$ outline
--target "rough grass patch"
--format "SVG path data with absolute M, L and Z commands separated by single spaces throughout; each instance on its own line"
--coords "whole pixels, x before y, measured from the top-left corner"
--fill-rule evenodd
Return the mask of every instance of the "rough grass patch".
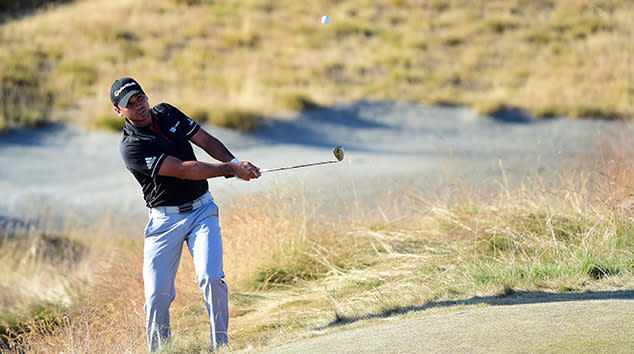
M 604 119 L 619 120 L 625 118 L 620 113 L 609 108 L 604 107 L 598 104 L 593 105 L 584 103 L 570 108 L 569 112 L 570 118 L 583 118 Z
M 47 58 L 43 52 L 38 51 L 34 52 L 17 53 L 0 65 L 0 132 L 16 127 L 36 127 L 44 124 L 47 120 L 53 99 L 52 94 L 42 86 L 47 74 L 45 66 Z
M 18 12 L 31 9 L 35 9 L 41 7 L 52 4 L 63 3 L 70 1 L 71 0 L 23 0 L 19 1 L 11 0 L 0 0 L 0 11 L 14 12 L 18 13 Z
M 196 108 L 191 111 L 189 117 L 196 122 L 201 123 L 209 122 L 210 114 L 209 110 L 202 108 Z
M 474 274 L 474 280 L 481 285 L 510 286 L 514 284 L 525 286 L 532 287 L 539 283 L 547 281 L 558 275 L 556 270 L 556 266 L 548 264 L 520 265 L 506 267 L 484 262 L 481 266 L 482 268 Z
M 212 124 L 219 126 L 235 129 L 242 132 L 247 132 L 254 131 L 258 126 L 263 117 L 259 114 L 249 109 L 233 108 L 235 109 L 217 110 L 211 113 L 208 121 Z
M 493 254 L 500 252 L 505 252 L 512 251 L 515 245 L 515 241 L 508 235 L 497 235 L 492 237 L 487 240 L 484 240 L 488 246 L 488 250 Z
M 530 111 L 533 116 L 539 118 L 553 118 L 558 116 L 562 116 L 565 114 L 565 110 L 557 104 L 551 103 L 546 103 L 544 102 L 530 108 Z
M 319 108 L 319 104 L 306 95 L 301 93 L 289 93 L 282 96 L 281 103 L 283 108 L 290 110 L 297 111 L 301 111 L 314 109 Z
M 617 222 L 616 225 L 615 236 L 616 246 L 622 249 L 629 249 L 634 250 L 634 222 Z M 631 259 L 634 260 L 634 253 Z
M 451 47 L 455 47 L 460 45 L 464 43 L 466 39 L 464 35 L 462 34 L 455 33 L 446 36 L 442 38 L 442 42 L 447 46 Z
M 524 35 L 524 39 L 529 42 L 540 45 L 544 45 L 550 43 L 555 40 L 556 36 L 549 30 L 545 28 L 532 28 Z
M 29 262 L 38 263 L 43 263 L 51 265 L 59 265 L 70 268 L 73 264 L 77 264 L 86 254 L 87 248 L 82 242 L 63 236 L 44 234 L 19 236 L 8 238 L 0 238 L 0 248 L 5 252 L 18 249 L 20 253 L 21 262 L 25 263 Z
M 231 293 L 230 296 L 231 300 L 235 301 L 237 305 L 250 305 L 262 300 L 265 299 L 265 296 L 254 293 L 248 293 L 234 292 L 236 293 Z
M 58 304 L 43 303 L 31 305 L 27 310 L 16 312 L 10 312 L 6 311 L 0 312 L 0 349 L 12 349 L 18 352 L 22 352 L 30 344 L 22 342 L 19 338 L 27 333 L 42 331 L 50 331 L 62 325 L 64 314 L 64 308 Z
M 124 55 L 122 56 L 128 60 L 129 60 L 142 57 L 145 55 L 145 49 L 138 44 L 134 43 L 127 43 L 129 44 L 122 45 L 121 48 L 121 53 Z
M 363 22 L 357 21 L 342 20 L 334 22 L 334 32 L 336 37 L 341 39 L 345 37 L 352 36 L 360 36 L 368 38 L 374 36 L 379 32 L 378 28 L 372 25 Z
M 69 80 L 75 84 L 84 85 L 86 86 L 92 84 L 96 80 L 97 76 L 97 72 L 96 67 L 90 64 L 83 63 L 77 62 L 73 62 L 62 65 L 60 68 L 61 73 L 68 76 Z
M 260 36 L 254 31 L 250 31 L 252 32 L 240 33 L 241 32 L 236 33 L 230 32 L 222 35 L 222 40 L 226 47 L 236 47 L 255 48 L 258 44 L 260 40 Z
M 205 1 L 203 0 L 170 0 L 175 4 L 179 5 L 192 6 L 199 5 Z
M 620 273 L 623 267 L 621 264 L 616 263 L 612 261 L 602 260 L 596 260 L 591 258 L 587 258 L 583 260 L 581 269 L 582 273 L 587 275 L 595 279 L 600 279 L 618 274 Z
M 311 267 L 306 263 L 297 263 L 299 264 L 290 265 L 286 267 L 277 267 L 275 266 L 264 268 L 256 274 L 252 284 L 257 290 L 270 289 L 281 286 L 290 285 L 300 280 L 315 280 L 323 277 L 325 269 L 316 269 Z
M 513 17 L 503 16 L 496 16 L 498 17 L 493 17 L 486 20 L 486 24 L 491 31 L 498 33 L 502 33 L 508 30 L 512 30 L 520 27 L 519 21 Z
M 291 285 L 299 281 L 307 281 L 316 280 L 324 277 L 331 269 L 328 265 L 321 261 L 313 254 L 308 250 L 295 249 L 290 251 L 283 251 L 279 255 L 274 255 L 270 262 L 260 267 L 253 278 L 252 285 L 258 289 L 269 289 L 277 287 Z
M 371 290 L 381 286 L 385 284 L 386 283 L 385 279 L 382 279 L 378 278 L 376 279 L 372 279 L 354 280 L 351 285 L 353 288 L 353 290 Z
M 94 119 L 92 125 L 96 128 L 103 129 L 108 131 L 119 132 L 123 130 L 125 125 L 125 120 L 120 117 L 113 117 L 109 116 L 99 116 Z

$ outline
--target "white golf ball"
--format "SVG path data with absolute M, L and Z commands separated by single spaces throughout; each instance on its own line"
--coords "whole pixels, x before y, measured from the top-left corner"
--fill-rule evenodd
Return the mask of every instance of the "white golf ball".
M 324 24 L 328 24 L 330 20 L 329 16 L 325 15 L 321 17 L 321 23 Z

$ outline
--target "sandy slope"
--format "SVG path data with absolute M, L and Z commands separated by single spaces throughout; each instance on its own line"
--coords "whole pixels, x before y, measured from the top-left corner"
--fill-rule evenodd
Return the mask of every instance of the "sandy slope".
M 269 120 L 254 134 L 243 134 L 206 125 L 210 132 L 218 137 L 242 160 L 250 160 L 263 169 L 332 159 L 331 150 L 333 146 L 344 145 L 347 157 L 342 163 L 268 174 L 256 181 L 246 182 L 221 178 L 210 180 L 212 193 L 221 206 L 237 195 L 267 191 L 286 186 L 302 188 L 296 192 L 308 197 L 318 197 L 336 204 L 353 200 L 371 207 L 380 203 L 385 192 L 403 187 L 439 190 L 453 183 L 462 183 L 479 187 L 484 182 L 505 173 L 519 178 L 528 173 L 546 173 L 563 165 L 576 165 L 598 151 L 597 142 L 609 135 L 609 131 L 633 132 L 632 124 L 583 120 L 556 119 L 536 121 L 517 112 L 509 112 L 498 117 L 478 117 L 468 109 L 457 107 L 425 107 L 409 104 L 382 102 L 359 102 L 311 111 L 287 119 Z M 145 209 L 138 184 L 124 168 L 118 152 L 119 134 L 83 131 L 78 129 L 55 125 L 42 130 L 18 130 L 0 137 L 0 223 L 7 224 L 7 220 L 52 220 L 58 223 L 88 223 L 108 217 L 113 223 L 137 233 L 145 219 Z M 198 150 L 199 159 L 210 161 Z

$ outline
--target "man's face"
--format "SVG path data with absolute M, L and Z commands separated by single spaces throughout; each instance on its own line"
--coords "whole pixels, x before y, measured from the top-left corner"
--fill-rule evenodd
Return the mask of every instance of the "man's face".
M 148 121 L 150 118 L 149 103 L 147 98 L 144 94 L 138 93 L 130 98 L 126 107 L 115 107 L 115 111 L 120 115 L 126 118 L 133 123 L 142 123 Z

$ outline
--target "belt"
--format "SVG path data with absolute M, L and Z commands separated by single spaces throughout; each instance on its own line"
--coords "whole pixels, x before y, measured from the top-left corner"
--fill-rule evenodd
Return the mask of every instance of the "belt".
M 152 208 L 151 207 L 151 211 L 157 211 L 163 214 L 181 214 L 193 211 L 200 208 L 205 205 L 212 201 L 212 198 L 208 192 L 202 196 L 191 202 L 186 203 L 178 206 L 160 206 Z

